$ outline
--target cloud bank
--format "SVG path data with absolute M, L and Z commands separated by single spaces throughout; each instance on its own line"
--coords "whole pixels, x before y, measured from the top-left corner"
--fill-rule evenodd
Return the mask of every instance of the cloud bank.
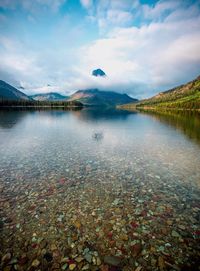
M 155 1 L 153 5 L 147 1 L 143 5 L 140 1 L 100 0 L 102 1 L 81 0 L 78 7 L 70 7 L 70 2 L 49 0 L 38 1 L 18 1 L 0 0 L 0 6 L 4 12 L 0 16 L 3 25 L 0 29 L 0 52 L 1 56 L 0 69 L 0 77 L 10 83 L 23 86 L 28 93 L 55 91 L 63 93 L 70 93 L 79 89 L 92 88 L 108 89 L 128 93 L 134 97 L 141 98 L 148 97 L 159 91 L 167 89 L 188 81 L 196 77 L 200 72 L 200 8 L 199 1 L 180 0 L 176 1 L 167 0 Z M 8 19 L 13 10 L 18 10 L 23 19 L 18 26 L 21 35 L 16 35 L 10 30 L 18 17 L 11 23 Z M 49 20 L 55 19 L 52 24 L 41 20 L 39 16 L 41 12 L 40 7 L 49 9 Z M 106 78 L 92 77 L 92 69 L 102 68 L 107 74 Z M 83 16 L 82 20 L 77 21 L 77 11 Z M 26 34 L 28 30 L 33 31 L 34 35 Z M 24 28 L 24 22 L 28 20 L 28 25 Z M 76 12 L 67 12 L 71 9 Z M 65 12 L 63 7 L 68 8 Z

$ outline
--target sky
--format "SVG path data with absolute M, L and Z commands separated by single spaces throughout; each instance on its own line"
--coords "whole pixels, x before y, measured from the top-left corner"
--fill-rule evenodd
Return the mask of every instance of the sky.
M 200 0 L 84 0 L 0 0 L 0 79 L 17 87 L 22 87 L 26 94 L 57 92 L 68 95 L 80 89 L 97 88 L 104 90 L 111 90 L 127 94 L 139 99 L 149 97 L 157 93 L 187 82 L 200 75 Z M 107 77 L 92 77 L 92 70 L 100 68 L 106 73 Z

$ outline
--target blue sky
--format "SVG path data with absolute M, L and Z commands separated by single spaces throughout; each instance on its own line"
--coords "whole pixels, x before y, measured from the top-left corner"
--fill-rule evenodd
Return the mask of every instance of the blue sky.
M 22 86 L 27 94 L 53 91 L 68 94 L 80 89 L 97 87 L 103 90 L 107 89 L 128 93 L 134 97 L 141 98 L 148 97 L 158 92 L 186 82 L 200 75 L 200 0 L 193 1 L 189 0 L 70 0 L 0 0 L 0 78 L 17 87 Z M 91 76 L 91 71 L 96 68 L 101 68 L 107 73 L 107 78 L 96 78 Z

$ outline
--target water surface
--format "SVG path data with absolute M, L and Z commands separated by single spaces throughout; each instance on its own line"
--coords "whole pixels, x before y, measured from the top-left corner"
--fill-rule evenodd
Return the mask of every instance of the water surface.
M 17 270 L 65 270 L 69 267 L 75 270 L 153 270 L 198 270 L 198 254 L 200 211 L 200 116 L 195 114 L 156 114 L 110 110 L 106 111 L 93 110 L 75 111 L 0 111 L 0 212 L 1 254 L 10 258 L 1 260 L 3 268 L 16 266 Z

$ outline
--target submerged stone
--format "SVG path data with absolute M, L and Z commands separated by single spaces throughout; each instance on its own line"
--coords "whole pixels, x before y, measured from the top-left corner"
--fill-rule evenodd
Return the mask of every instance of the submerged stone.
M 172 232 L 172 236 L 175 237 L 179 238 L 180 237 L 179 233 L 174 230 Z
M 92 255 L 90 253 L 86 253 L 84 256 L 84 257 L 90 264 L 92 261 Z
M 70 264 L 69 267 L 70 270 L 74 270 L 76 268 L 76 264 L 74 263 L 72 264 Z
M 45 253 L 43 257 L 49 262 L 51 262 L 53 259 L 53 257 L 51 253 L 47 252 L 48 253 Z
M 32 265 L 34 267 L 38 267 L 40 265 L 40 261 L 38 259 L 34 259 L 36 260 L 33 260 Z
M 12 256 L 10 252 L 6 253 L 2 258 L 2 260 L 1 258 L 2 263 L 10 261 Z
M 112 266 L 120 266 L 121 262 L 121 259 L 119 257 L 113 256 L 105 256 L 104 259 L 104 263 L 105 263 Z
M 62 270 L 66 270 L 68 267 L 68 263 L 64 263 L 66 264 L 63 264 L 61 268 Z

